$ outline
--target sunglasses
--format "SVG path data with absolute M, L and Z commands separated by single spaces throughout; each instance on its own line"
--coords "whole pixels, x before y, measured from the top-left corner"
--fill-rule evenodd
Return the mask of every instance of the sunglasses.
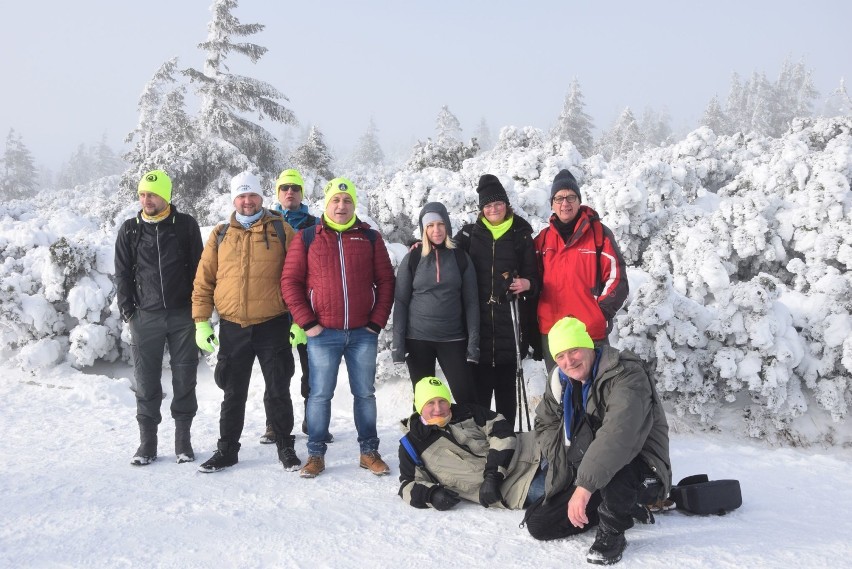
M 278 190 L 280 191 L 289 192 L 301 192 L 301 186 L 294 184 L 284 184 L 280 186 L 279 186 Z

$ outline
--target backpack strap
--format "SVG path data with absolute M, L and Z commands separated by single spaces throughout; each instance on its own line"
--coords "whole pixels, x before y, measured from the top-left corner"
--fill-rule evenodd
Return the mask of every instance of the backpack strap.
M 223 223 L 218 225 L 216 229 L 217 239 L 217 249 L 221 244 L 229 227 L 229 223 Z
M 598 215 L 594 215 L 590 220 L 596 254 L 596 279 L 593 294 L 597 297 L 602 293 L 603 288 L 601 262 L 601 258 L 603 246 L 603 226 Z
M 422 460 L 406 434 L 400 438 L 400 442 L 403 447 L 416 466 L 423 468 L 425 466 Z
M 452 249 L 461 278 L 463 277 L 468 265 L 468 260 L 464 250 L 459 248 Z M 422 255 L 420 250 L 414 250 L 409 255 L 408 268 L 413 280 L 413 278 Z
M 284 230 L 283 223 L 283 219 L 273 219 L 272 224 L 284 249 L 286 250 L 286 234 Z
M 316 236 L 316 225 L 312 225 L 301 230 L 302 237 L 306 253 L 309 249 Z

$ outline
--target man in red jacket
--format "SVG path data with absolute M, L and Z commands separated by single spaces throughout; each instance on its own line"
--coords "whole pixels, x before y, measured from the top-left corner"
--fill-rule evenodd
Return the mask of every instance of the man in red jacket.
M 542 285 L 538 308 L 539 329 L 542 336 L 543 352 L 548 371 L 555 365 L 547 345 L 547 335 L 554 324 L 565 316 L 573 316 L 587 324 L 589 334 L 597 346 L 608 343 L 607 337 L 612 328 L 612 320 L 628 295 L 628 284 L 624 260 L 610 229 L 601 223 L 599 216 L 592 208 L 581 204 L 581 192 L 576 179 L 567 169 L 563 169 L 554 178 L 551 190 L 552 213 L 549 226 L 542 230 L 534 241 L 542 275 Z
M 345 358 L 351 391 L 354 397 L 353 408 L 360 449 L 360 466 L 377 475 L 389 474 L 389 468 L 378 452 L 379 441 L 376 426 L 375 378 L 378 334 L 387 323 L 393 302 L 395 277 L 386 247 L 381 235 L 355 216 L 356 186 L 346 178 L 336 178 L 325 186 L 325 209 L 319 224 L 298 232 L 288 253 L 281 276 L 281 290 L 296 323 L 303 328 L 307 336 L 310 392 L 307 405 L 308 447 L 309 459 L 300 472 L 303 478 L 314 478 L 323 471 L 329 433 L 331 406 L 341 359 Z

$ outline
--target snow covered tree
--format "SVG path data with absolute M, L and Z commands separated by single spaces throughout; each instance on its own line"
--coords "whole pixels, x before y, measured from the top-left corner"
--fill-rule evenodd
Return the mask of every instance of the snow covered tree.
M 603 133 L 597 145 L 598 151 L 602 155 L 609 160 L 613 158 L 635 150 L 641 150 L 643 147 L 643 138 L 636 120 L 630 108 L 626 107 L 613 126 L 608 132 Z
M 304 177 L 306 171 L 314 172 L 326 180 L 328 180 L 334 177 L 331 168 L 333 158 L 324 140 L 324 136 L 317 126 L 311 126 L 307 140 L 302 144 L 292 153 L 291 160 L 293 166 L 301 171 Z
M 575 77 L 571 83 L 569 92 L 566 96 L 562 111 L 551 133 L 552 138 L 562 141 L 571 141 L 584 157 L 590 156 L 593 152 L 594 144 L 592 135 L 593 125 L 591 117 L 584 111 L 585 105 L 579 82 Z
M 639 128 L 644 146 L 658 146 L 670 143 L 672 134 L 672 130 L 670 124 L 670 118 L 667 111 L 658 112 L 650 108 L 646 108 L 641 122 Z
M 479 146 L 480 152 L 492 149 L 494 145 L 493 136 L 490 128 L 484 116 L 480 122 L 475 132 L 474 138 L 475 138 Z
M 280 102 L 288 99 L 271 84 L 249 77 L 230 73 L 226 61 L 231 53 L 245 55 L 255 64 L 265 53 L 268 48 L 236 39 L 258 33 L 266 27 L 261 24 L 243 24 L 231 13 L 237 6 L 237 0 L 214 0 L 211 9 L 214 18 L 208 23 L 208 38 L 197 46 L 206 53 L 203 69 L 188 68 L 183 71 L 193 85 L 200 100 L 200 109 L 195 122 L 197 136 L 192 154 L 192 179 L 183 185 L 186 190 L 212 191 L 218 194 L 226 186 L 231 176 L 242 170 L 259 170 L 261 174 L 272 177 L 280 162 L 277 141 L 264 127 L 246 118 L 244 114 L 256 114 L 258 119 L 290 124 L 296 123 L 295 115 Z
M 438 115 L 436 120 L 437 144 L 441 146 L 450 147 L 461 141 L 460 137 L 462 129 L 459 121 L 455 115 L 449 110 L 447 105 L 444 105 Z
M 176 187 L 188 187 L 195 171 L 193 157 L 197 149 L 198 137 L 193 119 L 187 114 L 185 100 L 187 86 L 179 82 L 175 75 L 178 71 L 177 58 L 172 58 L 161 65 L 145 86 L 138 102 L 139 118 L 136 128 L 126 136 L 125 141 L 134 145 L 123 157 L 130 164 L 121 180 L 121 186 L 131 194 L 135 194 L 136 186 L 142 174 L 153 169 L 164 169 L 169 173 Z M 197 212 L 196 206 L 199 202 L 183 192 L 175 192 L 175 200 L 181 208 L 193 212 Z
M 709 128 L 717 135 L 731 134 L 729 127 L 729 121 L 719 101 L 717 96 L 714 96 L 706 108 L 701 121 L 701 125 Z
M 0 161 L 3 175 L 0 181 L 0 200 L 7 200 L 26 197 L 37 190 L 38 176 L 31 153 L 24 143 L 22 137 L 16 134 L 12 127 L 7 136 L 4 153 Z
M 823 116 L 831 117 L 840 116 L 847 116 L 852 115 L 852 100 L 845 86 L 845 79 L 841 78 L 839 86 L 832 92 L 824 103 L 822 112 Z
M 793 64 L 788 57 L 784 62 L 779 77 L 774 86 L 775 94 L 775 104 L 776 112 L 773 118 L 773 125 L 772 136 L 780 136 L 789 128 L 794 118 L 811 116 L 812 112 L 813 102 L 819 95 L 813 83 L 811 70 L 807 69 L 803 61 Z
M 459 139 L 462 130 L 459 122 L 445 104 L 439 114 L 436 122 L 437 140 L 427 139 L 426 144 L 418 140 L 411 155 L 406 163 L 405 168 L 411 171 L 419 171 L 428 167 L 445 168 L 454 171 L 460 171 L 463 161 L 476 155 L 479 151 L 480 147 L 477 139 L 473 138 L 466 144 Z
M 384 154 L 379 143 L 377 134 L 378 130 L 373 119 L 371 117 L 367 131 L 360 137 L 353 152 L 351 159 L 354 164 L 367 166 L 381 164 L 384 160 Z

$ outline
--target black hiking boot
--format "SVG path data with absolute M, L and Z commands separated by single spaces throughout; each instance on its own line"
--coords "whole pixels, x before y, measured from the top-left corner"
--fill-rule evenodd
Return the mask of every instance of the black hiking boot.
M 283 467 L 285 471 L 293 471 L 298 470 L 301 465 L 301 461 L 298 457 L 294 448 L 295 437 L 292 435 L 280 437 L 276 442 L 278 450 L 278 455 Z
M 621 560 L 622 554 L 626 546 L 626 541 L 623 532 L 618 532 L 606 529 L 599 524 L 594 542 L 587 554 L 587 562 L 598 565 L 610 565 L 616 563 Z
M 198 469 L 200 472 L 209 473 L 217 472 L 234 465 L 238 463 L 238 452 L 240 447 L 240 443 L 234 443 L 220 440 L 217 445 L 217 449 L 209 460 L 201 464 Z
M 138 422 L 140 433 L 140 444 L 135 454 L 132 458 L 130 464 L 134 466 L 142 466 L 147 465 L 155 461 L 157 457 L 157 446 L 158 442 L 157 433 L 157 424 L 150 420 L 140 420 Z
M 181 419 L 175 421 L 175 446 L 176 462 L 181 463 L 194 462 L 195 458 L 194 451 L 191 445 L 191 438 L 190 433 L 191 429 L 192 419 Z

